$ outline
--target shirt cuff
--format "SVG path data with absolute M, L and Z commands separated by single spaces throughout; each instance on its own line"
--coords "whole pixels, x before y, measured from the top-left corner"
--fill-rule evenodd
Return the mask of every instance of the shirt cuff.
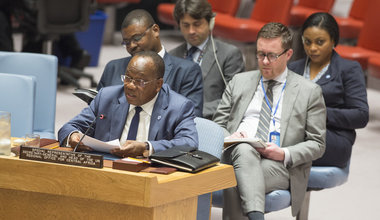
M 69 144 L 69 142 L 70 138 L 73 133 L 82 133 L 80 131 L 76 130 L 72 131 L 67 137 L 65 147 L 71 147 Z
M 148 156 L 149 156 L 153 154 L 153 148 L 152 144 L 148 141 L 145 141 L 148 143 L 149 147 L 148 153 L 149 151 Z
M 291 164 L 292 160 L 291 162 L 291 157 L 288 149 L 287 148 L 283 148 L 285 155 L 284 162 L 284 166 L 287 167 Z

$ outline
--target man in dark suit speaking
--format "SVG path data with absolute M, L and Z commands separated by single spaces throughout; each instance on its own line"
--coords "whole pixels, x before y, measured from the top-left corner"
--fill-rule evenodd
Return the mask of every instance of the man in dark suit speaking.
M 163 83 L 164 68 L 165 68 L 163 59 L 156 53 L 151 51 L 143 51 L 134 55 L 128 65 L 126 70 L 126 74 L 121 77 L 124 79 L 124 86 L 120 85 L 112 86 L 101 89 L 93 101 L 82 112 L 67 123 L 58 131 L 58 138 L 62 146 L 66 144 L 72 147 L 76 146 L 80 139 L 79 132 L 84 133 L 90 124 L 95 120 L 93 127 L 89 132 L 88 135 L 102 141 L 108 141 L 120 139 L 121 147 L 111 150 L 111 153 L 121 157 L 132 156 L 147 156 L 154 152 L 158 152 L 175 146 L 182 145 L 193 147 L 198 147 L 198 136 L 195 125 L 194 104 L 188 99 L 171 90 L 169 86 Z M 92 150 L 88 147 L 80 144 L 78 150 Z
M 163 77 L 164 83 L 168 84 L 172 90 L 190 99 L 194 103 L 196 116 L 202 116 L 203 100 L 203 94 L 202 75 L 200 67 L 194 63 L 190 61 L 172 56 L 166 52 L 160 40 L 160 29 L 151 16 L 147 11 L 140 9 L 129 12 L 122 24 L 121 29 L 123 40 L 122 44 L 125 46 L 129 54 L 133 56 L 140 51 L 153 51 L 159 54 L 164 59 L 165 65 L 165 73 Z M 126 68 L 132 57 L 125 57 L 119 59 L 113 60 L 108 63 L 105 68 L 97 88 L 99 90 L 103 87 L 122 84 L 120 80 L 120 75 L 124 74 Z

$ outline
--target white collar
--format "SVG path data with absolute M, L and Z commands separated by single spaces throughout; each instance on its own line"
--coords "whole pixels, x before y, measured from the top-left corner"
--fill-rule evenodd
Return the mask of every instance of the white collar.
M 152 114 L 153 108 L 158 96 L 158 92 L 155 97 L 153 99 L 146 103 L 140 106 L 144 111 L 145 112 L 149 115 L 151 116 Z M 130 104 L 129 111 L 127 112 L 129 112 L 135 108 L 137 106 Z
M 158 52 L 158 55 L 162 57 L 164 60 L 165 50 L 165 49 L 163 45 L 161 45 L 162 49 Z
M 209 36 L 204 42 L 197 46 L 196 46 L 201 52 L 205 47 L 205 46 L 207 43 L 209 39 Z M 193 46 L 191 44 L 187 43 L 187 50 L 188 50 Z

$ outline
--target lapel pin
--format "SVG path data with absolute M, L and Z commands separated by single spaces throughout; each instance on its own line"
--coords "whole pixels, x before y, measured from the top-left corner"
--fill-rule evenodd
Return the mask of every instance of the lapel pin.
M 161 118 L 160 114 L 157 118 L 157 120 L 160 120 Z
M 330 75 L 326 75 L 326 77 L 328 80 L 331 76 Z

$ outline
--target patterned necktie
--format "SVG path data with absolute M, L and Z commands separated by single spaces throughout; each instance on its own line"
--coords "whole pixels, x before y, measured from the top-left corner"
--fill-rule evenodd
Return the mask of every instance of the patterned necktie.
M 193 54 L 199 49 L 197 47 L 193 46 L 187 51 L 187 54 L 186 59 L 189 60 L 193 61 Z
M 132 119 L 129 129 L 128 133 L 127 140 L 136 140 L 137 133 L 139 122 L 140 115 L 139 114 L 142 110 L 143 109 L 139 106 L 136 106 L 135 109 L 135 114 L 133 118 Z
M 273 93 L 272 89 L 276 82 L 275 80 L 269 80 L 266 92 L 266 95 L 270 105 L 270 108 L 268 105 L 264 96 L 262 103 L 258 128 L 257 131 L 256 136 L 264 141 L 268 141 L 268 133 L 270 125 L 271 115 L 271 109 L 273 105 Z

